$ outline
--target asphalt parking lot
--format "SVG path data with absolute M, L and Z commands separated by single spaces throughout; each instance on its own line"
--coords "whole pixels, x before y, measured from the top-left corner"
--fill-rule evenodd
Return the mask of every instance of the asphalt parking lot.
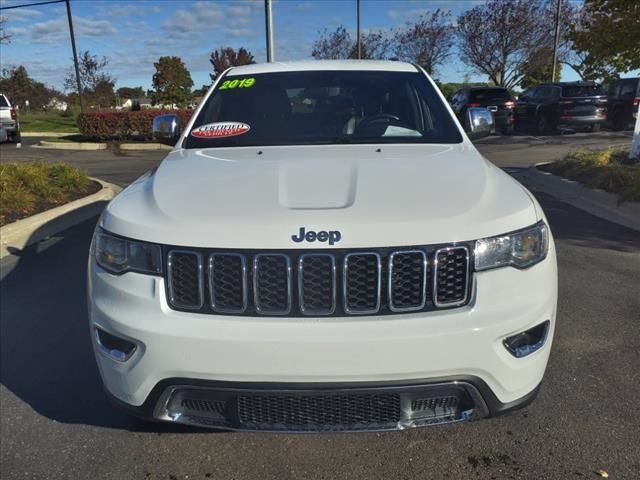
M 144 425 L 112 408 L 103 393 L 91 350 L 85 303 L 87 252 L 95 219 L 68 230 L 19 255 L 0 261 L 2 299 L 0 313 L 0 458 L 2 478 L 235 479 L 423 478 L 428 479 L 547 479 L 598 478 L 595 470 L 605 470 L 611 479 L 636 479 L 640 477 L 640 424 L 636 405 L 640 394 L 640 294 L 640 233 L 602 220 L 534 191 L 546 212 L 557 242 L 559 269 L 559 297 L 558 323 L 551 358 L 539 398 L 528 409 L 512 415 L 480 422 L 388 433 L 297 435 L 218 433 L 165 425 Z M 487 158 L 517 176 L 520 169 L 535 163 L 550 160 L 577 148 L 624 144 L 630 142 L 630 132 L 543 136 L 490 137 L 477 144 Z M 30 149 L 27 138 L 22 150 L 10 145 L 0 146 L 0 161 L 24 160 L 38 156 L 46 161 L 63 160 L 81 166 L 95 176 L 124 185 L 156 164 L 165 152 L 133 152 L 122 155 L 106 152 L 72 152 Z

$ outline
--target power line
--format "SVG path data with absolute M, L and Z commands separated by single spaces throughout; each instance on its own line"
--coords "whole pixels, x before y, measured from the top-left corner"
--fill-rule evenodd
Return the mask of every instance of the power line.
M 66 1 L 64 0 L 50 0 L 48 1 L 33 3 L 19 5 L 15 5 L 4 7 L 0 7 L 0 10 L 8 10 L 12 9 L 28 7 L 42 5 L 52 4 L 57 3 L 62 3 Z

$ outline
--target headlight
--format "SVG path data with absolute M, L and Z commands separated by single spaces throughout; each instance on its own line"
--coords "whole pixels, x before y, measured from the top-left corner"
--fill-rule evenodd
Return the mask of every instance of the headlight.
M 161 250 L 159 245 L 135 241 L 126 239 L 112 235 L 98 228 L 95 235 L 94 252 L 97 264 L 111 273 L 116 274 L 120 274 L 131 271 L 136 272 L 156 275 L 162 273 L 161 258 Z
M 475 248 L 475 267 L 476 271 L 508 266 L 513 266 L 517 268 L 526 268 L 539 262 L 545 258 L 548 250 L 548 227 L 542 221 L 532 227 L 500 236 L 477 240 Z

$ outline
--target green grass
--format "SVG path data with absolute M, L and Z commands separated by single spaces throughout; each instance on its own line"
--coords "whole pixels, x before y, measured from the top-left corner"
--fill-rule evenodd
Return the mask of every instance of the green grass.
M 95 189 L 94 184 L 85 173 L 74 167 L 60 163 L 46 163 L 42 162 L 22 163 L 11 162 L 0 165 L 0 226 L 68 202 L 86 195 Z
M 620 195 L 620 201 L 640 201 L 640 160 L 632 164 L 628 158 L 628 150 L 610 150 L 592 151 L 587 150 L 574 152 L 566 156 L 560 161 L 547 165 L 543 169 L 551 173 L 582 183 L 591 188 L 596 188 Z
M 76 114 L 56 111 L 50 112 L 42 112 L 22 113 L 19 115 L 21 130 L 23 132 L 46 132 L 69 133 L 79 133 L 76 123 Z

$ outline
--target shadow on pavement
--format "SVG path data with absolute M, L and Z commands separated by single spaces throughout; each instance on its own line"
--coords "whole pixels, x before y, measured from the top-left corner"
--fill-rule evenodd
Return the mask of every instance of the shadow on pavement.
M 555 240 L 563 240 L 573 245 L 590 248 L 610 250 L 624 252 L 640 252 L 640 232 L 634 230 L 627 227 L 612 223 L 560 201 L 549 195 L 532 189 L 532 193 L 536 196 L 544 211 L 549 221 Z M 526 169 L 506 169 L 518 179 L 518 171 Z
M 154 424 L 141 422 L 120 412 L 106 397 L 95 361 L 90 339 L 86 300 L 86 265 L 92 235 L 98 216 L 63 232 L 59 235 L 40 242 L 14 256 L 3 259 L 0 265 L 0 288 L 2 301 L 0 307 L 0 382 L 9 390 L 41 415 L 58 422 L 90 425 L 139 431 L 164 432 L 197 432 L 202 431 L 172 424 Z

